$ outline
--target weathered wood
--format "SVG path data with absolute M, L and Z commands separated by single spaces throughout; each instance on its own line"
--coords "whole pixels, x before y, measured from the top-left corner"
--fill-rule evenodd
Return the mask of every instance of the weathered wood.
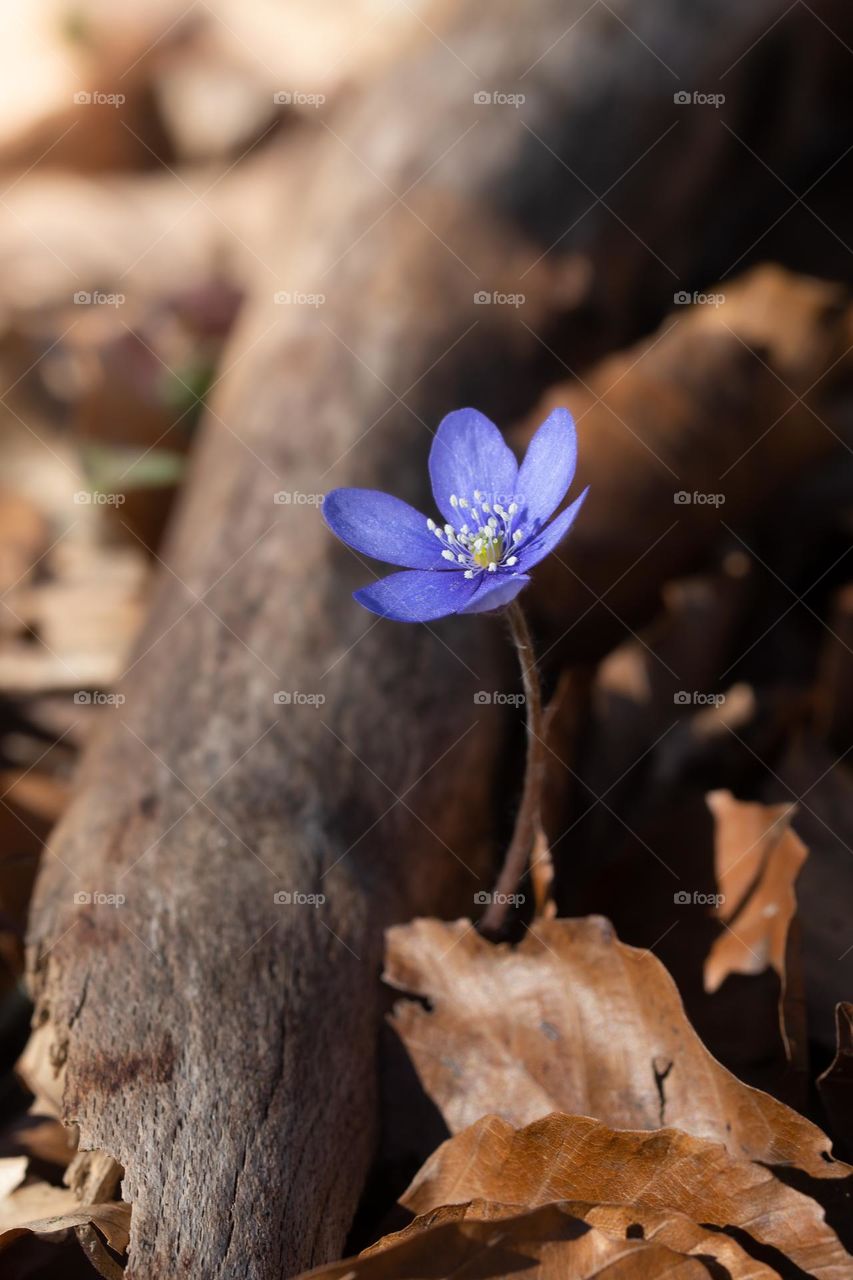
M 572 161 L 589 147 L 589 122 L 603 109 L 596 153 L 596 188 L 617 180 L 666 126 L 645 107 L 671 99 L 672 81 L 633 32 L 652 36 L 665 62 L 678 45 L 680 74 L 699 84 L 711 64 L 720 72 L 719 5 L 680 32 L 675 0 L 657 5 L 650 33 L 642 4 L 627 5 L 630 29 L 598 12 L 564 35 L 586 6 L 545 0 L 521 22 L 511 0 L 437 7 L 419 41 L 380 85 L 287 162 L 281 185 L 281 245 L 261 253 L 274 266 L 260 277 L 253 307 L 232 344 L 150 616 L 122 689 L 128 700 L 87 759 L 77 799 L 53 841 L 39 883 L 30 933 L 32 991 L 66 1073 L 64 1116 L 80 1126 L 82 1146 L 104 1149 L 127 1169 L 123 1193 L 134 1203 L 129 1275 L 135 1280 L 174 1275 L 268 1280 L 339 1254 L 373 1146 L 374 1035 L 381 1006 L 377 979 L 384 924 L 418 913 L 469 912 L 476 889 L 485 886 L 509 800 L 496 804 L 508 728 L 497 709 L 475 705 L 474 694 L 507 681 L 501 628 L 487 619 L 408 629 L 374 622 L 354 606 L 348 592 L 371 575 L 325 533 L 316 508 L 298 499 L 342 483 L 366 483 L 424 501 L 423 465 L 432 429 L 443 411 L 473 401 L 504 423 L 531 406 L 545 376 L 540 338 L 559 343 L 560 272 L 539 259 L 591 201 L 525 126 Z M 769 0 L 745 17 L 731 0 L 729 43 L 746 48 L 755 25 L 784 7 Z M 524 276 L 524 326 L 509 307 L 473 305 L 476 290 L 512 292 Z M 526 93 L 530 110 L 476 106 L 474 91 Z M 326 294 L 324 306 L 274 306 L 273 289 Z M 690 216 L 707 226 L 716 205 L 696 198 L 704 183 L 687 186 Z M 645 261 L 646 248 L 616 223 L 622 261 Z M 614 245 L 610 215 L 596 210 L 598 263 Z M 326 895 L 323 906 L 274 903 L 275 891 Z M 275 703 L 276 691 L 326 697 L 323 705 Z M 122 906 L 74 902 L 75 893 L 125 895 Z M 620 303 L 646 283 L 645 272 L 626 270 Z M 672 282 L 656 273 L 654 295 L 661 307 Z M 580 246 L 575 232 L 559 249 Z

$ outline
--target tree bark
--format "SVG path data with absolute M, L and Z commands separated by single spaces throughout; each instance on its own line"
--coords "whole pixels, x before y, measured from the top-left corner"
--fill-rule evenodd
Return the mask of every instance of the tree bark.
M 473 402 L 504 424 L 528 409 L 557 364 L 542 349 L 564 352 L 584 321 L 563 328 L 566 250 L 588 253 L 600 265 L 618 242 L 625 282 L 611 288 L 588 354 L 617 330 L 622 306 L 648 285 L 644 247 L 601 208 L 542 258 L 593 198 L 547 152 L 590 156 L 590 121 L 595 123 L 595 189 L 616 181 L 666 126 L 651 105 L 671 101 L 672 82 L 634 34 L 652 35 L 659 55 L 693 83 L 720 60 L 720 5 L 686 23 L 676 1 L 625 5 L 627 27 L 584 5 L 545 0 L 521 19 L 511 0 L 438 6 L 419 36 L 386 79 L 282 157 L 279 244 L 263 247 L 252 307 L 232 342 L 143 634 L 121 689 L 127 697 L 88 756 L 75 799 L 44 860 L 30 923 L 30 974 L 39 1023 L 51 1028 L 56 1066 L 65 1065 L 64 1118 L 80 1126 L 81 1146 L 105 1149 L 125 1167 L 124 1195 L 133 1203 L 130 1280 L 176 1275 L 271 1280 L 340 1254 L 374 1144 L 374 1067 L 383 927 L 418 913 L 471 913 L 476 890 L 489 887 L 512 797 L 498 799 L 511 726 L 474 694 L 507 686 L 510 658 L 500 626 L 487 619 L 455 619 L 423 628 L 374 621 L 349 596 L 373 574 L 325 531 L 313 497 L 340 483 L 386 488 L 423 506 L 430 435 L 444 411 Z M 700 204 L 705 177 L 678 198 L 686 240 L 712 220 L 721 202 Z M 730 0 L 728 43 L 746 48 L 754 25 L 784 10 L 780 2 L 753 6 L 748 20 Z M 519 88 L 531 106 L 524 117 L 510 106 L 479 107 L 474 94 Z M 475 292 L 514 292 L 523 277 L 524 326 L 508 306 L 475 304 Z M 323 305 L 275 305 L 279 293 L 326 295 Z M 673 288 L 669 274 L 651 267 L 657 308 Z M 663 179 L 672 160 L 661 152 L 651 171 Z M 125 897 L 114 907 L 95 895 Z

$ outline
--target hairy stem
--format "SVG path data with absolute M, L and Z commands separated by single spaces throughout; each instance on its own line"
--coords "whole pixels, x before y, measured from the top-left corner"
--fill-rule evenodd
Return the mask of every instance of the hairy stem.
M 540 816 L 541 798 L 545 764 L 545 747 L 541 687 L 530 634 L 523 610 L 515 600 L 506 610 L 512 637 L 519 659 L 525 696 L 527 741 L 524 786 L 512 838 L 490 903 L 480 922 L 481 932 L 496 933 L 503 924 L 509 905 L 507 898 L 515 893 L 527 869 Z

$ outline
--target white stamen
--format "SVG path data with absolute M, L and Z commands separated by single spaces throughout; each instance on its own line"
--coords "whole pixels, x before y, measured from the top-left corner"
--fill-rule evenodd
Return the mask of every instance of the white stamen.
M 500 501 L 487 502 L 483 490 L 473 490 L 473 499 L 482 508 L 483 516 L 471 500 L 452 494 L 448 497 L 453 510 L 464 510 L 471 524 L 465 522 L 458 529 L 449 522 L 441 526 L 429 517 L 426 521 L 428 530 L 436 535 L 441 545 L 441 556 L 456 569 L 461 569 L 466 580 L 476 579 L 483 570 L 493 574 L 505 568 L 514 569 L 520 561 L 517 555 L 507 554 L 527 536 L 522 528 L 513 531 L 513 518 L 520 508 L 515 500 L 504 507 Z

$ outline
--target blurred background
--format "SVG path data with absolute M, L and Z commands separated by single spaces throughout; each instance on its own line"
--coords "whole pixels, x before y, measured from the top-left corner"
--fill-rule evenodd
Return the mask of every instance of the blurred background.
M 436 403 L 452 409 L 457 387 L 483 388 L 482 403 L 522 444 L 550 405 L 567 402 L 580 422 L 582 473 L 600 495 L 566 565 L 546 566 L 532 613 L 553 687 L 568 670 L 575 689 L 555 749 L 566 765 L 551 782 L 551 828 L 565 909 L 610 914 L 624 940 L 655 948 L 677 977 L 694 1021 L 717 1055 L 747 1079 L 813 1106 L 815 1077 L 835 1052 L 835 1002 L 853 997 L 853 801 L 848 754 L 853 748 L 853 489 L 853 231 L 849 216 L 853 159 L 853 14 L 835 0 L 806 0 L 499 5 L 489 13 L 439 0 L 148 0 L 146 4 L 36 0 L 0 10 L 0 1084 L 0 1153 L 28 1159 L 56 1195 L 71 1154 L 33 1041 L 22 1078 L 12 1070 L 27 1041 L 31 1009 L 22 982 L 28 903 L 44 847 L 73 790 L 78 757 L 98 725 L 121 705 L 120 684 L 168 545 L 169 520 L 191 484 L 198 432 L 240 437 L 241 425 L 220 403 L 249 347 L 271 350 L 279 332 L 329 327 L 325 372 L 355 378 L 363 355 L 392 344 L 404 297 L 416 291 L 439 337 L 412 343 L 390 406 L 455 351 Z M 749 990 L 742 955 L 715 1004 L 701 966 L 721 919 L 678 930 L 664 864 L 689 855 L 711 818 L 702 797 L 716 788 L 771 804 L 800 804 L 795 827 L 812 852 L 799 903 L 808 945 L 792 1036 L 779 1031 L 781 962 Z M 403 276 L 405 226 L 426 228 L 452 279 Z M 372 304 L 389 318 L 359 348 L 357 306 L 333 307 L 359 273 L 376 280 Z M 283 481 L 280 459 L 299 454 L 299 434 L 283 422 L 279 442 L 250 441 Z M 94 1273 L 78 1253 L 63 1258 L 61 1275 Z M 707 859 L 687 883 L 713 891 Z M 560 848 L 572 848 L 571 885 L 560 874 Z M 367 454 L 360 479 L 384 470 Z M 479 260 L 477 227 L 493 247 Z M 346 483 L 346 463 L 324 483 Z

